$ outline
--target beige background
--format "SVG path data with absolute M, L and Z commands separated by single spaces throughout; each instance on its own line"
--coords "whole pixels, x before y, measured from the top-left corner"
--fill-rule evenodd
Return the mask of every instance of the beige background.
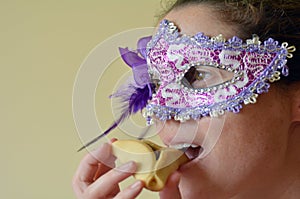
M 32 199 L 75 198 L 71 188 L 71 179 L 80 160 L 86 152 L 77 153 L 76 151 L 82 144 L 74 125 L 72 113 L 72 90 L 77 71 L 84 59 L 95 46 L 110 36 L 122 31 L 139 27 L 152 26 L 156 23 L 154 15 L 160 7 L 160 0 L 130 0 L 126 1 L 120 0 L 99 1 L 67 0 L 56 1 L 45 0 L 41 1 L 27 0 L 0 0 L 0 63 L 1 67 L 0 78 L 0 89 L 1 93 L 0 104 L 0 130 L 1 134 L 0 149 L 1 162 L 0 167 L 0 198 L 15 199 L 19 198 L 26 199 Z M 156 194 L 152 195 L 148 192 L 144 192 L 140 198 L 157 198 Z M 110 119 L 103 118 L 104 126 L 109 124 Z M 109 108 L 99 114 L 110 115 Z

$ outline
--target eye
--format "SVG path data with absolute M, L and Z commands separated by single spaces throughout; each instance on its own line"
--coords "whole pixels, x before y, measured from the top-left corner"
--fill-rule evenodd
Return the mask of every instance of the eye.
M 207 88 L 220 85 L 231 80 L 234 76 L 234 73 L 221 69 L 217 68 L 213 66 L 206 66 L 200 65 L 198 66 L 194 66 L 189 69 L 185 74 L 183 79 L 181 81 L 182 84 L 186 87 L 194 89 L 200 89 Z

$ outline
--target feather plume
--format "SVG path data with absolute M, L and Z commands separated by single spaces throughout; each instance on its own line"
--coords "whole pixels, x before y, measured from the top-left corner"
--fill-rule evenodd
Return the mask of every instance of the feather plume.
M 148 72 L 146 57 L 146 44 L 150 41 L 151 37 L 143 37 L 138 42 L 138 47 L 137 52 L 131 51 L 127 48 L 118 48 L 122 58 L 127 65 L 131 67 L 133 72 L 134 82 L 130 83 L 126 88 L 121 88 L 115 93 L 110 96 L 112 98 L 119 98 L 122 105 L 121 107 L 122 109 L 120 117 L 105 131 L 101 134 L 95 138 L 90 141 L 78 150 L 78 152 L 89 146 L 108 134 L 127 118 L 132 114 L 134 114 L 142 110 L 147 104 L 148 100 L 150 100 L 152 96 L 152 91 L 155 85 L 150 82 L 150 78 Z

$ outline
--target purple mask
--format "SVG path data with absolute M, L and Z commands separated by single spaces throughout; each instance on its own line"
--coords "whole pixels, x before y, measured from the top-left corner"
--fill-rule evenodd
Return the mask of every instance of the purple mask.
M 191 119 L 198 119 L 205 116 L 216 117 L 223 114 L 227 111 L 238 113 L 242 107 L 242 104 L 251 104 L 255 103 L 258 95 L 268 91 L 270 83 L 280 79 L 280 74 L 288 76 L 287 58 L 291 58 L 295 47 L 288 47 L 287 43 L 280 44 L 271 38 L 264 42 L 260 42 L 258 36 L 254 35 L 252 39 L 247 40 L 244 42 L 236 36 L 227 41 L 220 35 L 216 37 L 210 38 L 202 33 L 199 33 L 193 36 L 188 36 L 180 33 L 174 23 L 164 19 L 161 23 L 157 33 L 147 45 L 147 57 L 148 71 L 152 81 L 156 86 L 153 92 L 152 98 L 147 104 L 144 116 L 148 118 L 149 124 L 151 124 L 151 117 L 155 116 L 163 121 L 168 120 L 173 118 L 182 122 Z
M 288 76 L 287 58 L 294 57 L 291 53 L 296 50 L 295 46 L 290 46 L 285 42 L 280 45 L 271 38 L 262 43 L 256 35 L 244 42 L 236 36 L 226 41 L 221 35 L 211 38 L 201 33 L 191 36 L 181 34 L 173 23 L 167 20 L 162 20 L 155 36 L 142 38 L 138 41 L 137 50 L 133 52 L 127 48 L 119 48 L 122 59 L 132 68 L 134 81 L 125 88 L 121 89 L 110 97 L 120 97 L 124 104 L 122 113 L 107 130 L 83 146 L 80 150 L 90 145 L 106 135 L 130 115 L 143 110 L 148 125 L 152 124 L 152 118 L 155 117 L 162 121 L 173 119 L 183 122 L 190 119 L 196 120 L 204 116 L 216 117 L 223 114 L 227 111 L 238 113 L 244 104 L 254 104 L 259 94 L 267 92 L 271 83 L 280 79 L 280 75 Z

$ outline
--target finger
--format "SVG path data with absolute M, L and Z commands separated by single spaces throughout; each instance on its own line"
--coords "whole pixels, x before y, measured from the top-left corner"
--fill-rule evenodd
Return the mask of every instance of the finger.
M 125 179 L 132 175 L 135 171 L 137 167 L 135 163 L 132 161 L 129 162 L 115 169 L 111 170 L 104 175 L 99 178 L 92 184 L 87 188 L 87 193 L 89 194 L 89 198 L 104 198 L 111 195 L 111 193 L 115 191 L 118 187 L 118 184 Z
M 144 184 L 142 181 L 136 181 L 136 182 L 127 188 L 122 191 L 117 195 L 116 196 L 114 199 L 125 199 L 123 198 L 129 199 L 133 199 L 137 197 L 141 192 L 143 190 Z
M 115 167 L 115 163 L 116 157 L 112 154 L 110 154 L 114 157 L 110 157 L 109 160 L 106 160 L 103 165 L 103 162 L 102 164 L 98 163 L 98 168 L 93 178 L 93 182 L 94 181 L 100 177 L 102 175 L 110 170 Z M 110 145 L 114 142 L 118 140 L 116 138 L 112 138 L 109 143 Z
M 107 165 L 109 165 L 113 166 L 111 167 L 104 164 L 98 163 L 98 168 L 95 173 L 93 179 L 93 181 L 95 181 L 102 175 L 106 173 L 110 170 L 115 166 L 114 162 L 112 162 Z
M 74 176 L 73 181 L 73 186 L 76 190 L 78 193 L 78 189 L 82 191 L 94 181 L 93 179 L 97 170 L 98 170 L 99 165 L 99 161 L 106 162 L 110 162 L 112 161 L 111 150 L 111 146 L 106 143 L 102 145 L 97 149 L 86 155 L 80 163 L 78 168 Z M 102 166 L 102 170 L 106 171 L 108 166 Z
M 164 189 L 159 193 L 161 199 L 181 199 L 181 195 L 179 190 L 179 186 L 180 178 L 181 177 L 179 172 L 176 172 L 172 174 L 168 179 Z
M 94 174 L 95 174 L 98 168 L 100 162 L 104 163 L 105 165 L 111 158 L 111 147 L 109 144 L 105 143 L 102 145 L 97 149 L 86 155 L 81 162 L 77 171 L 78 176 L 80 177 L 79 179 L 84 182 L 87 182 L 92 183 L 93 181 Z

